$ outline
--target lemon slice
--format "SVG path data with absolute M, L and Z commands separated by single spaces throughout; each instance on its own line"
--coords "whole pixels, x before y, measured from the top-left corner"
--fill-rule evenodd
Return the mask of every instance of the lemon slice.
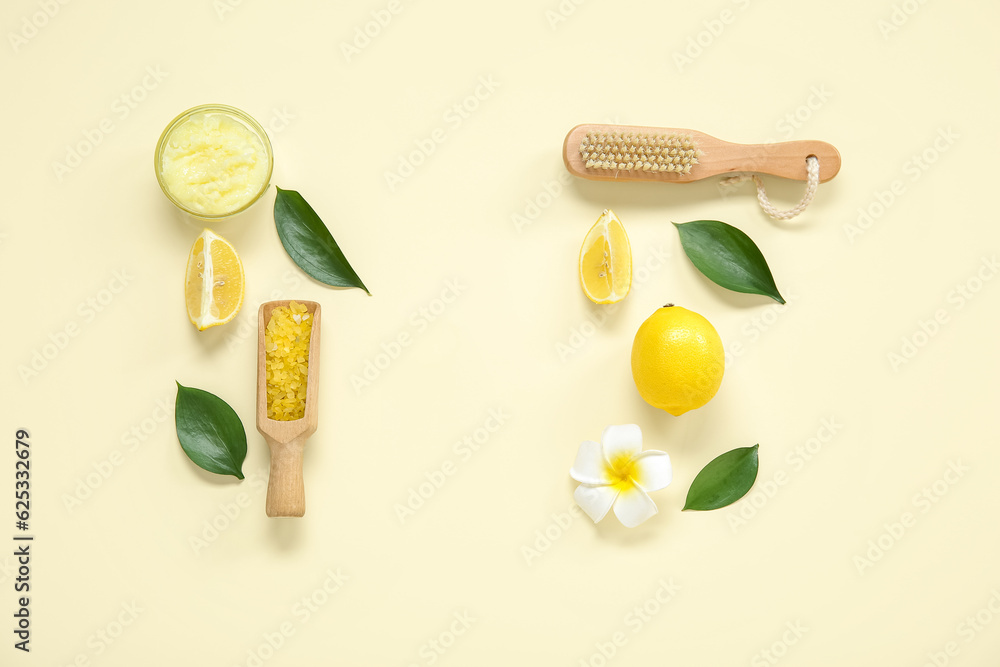
M 241 308 L 244 298 L 244 270 L 239 256 L 232 245 L 209 229 L 205 229 L 195 242 L 191 250 L 187 264 L 185 284 L 185 300 L 189 318 L 199 331 L 231 321 Z
M 606 208 L 588 233 L 581 248 L 579 268 L 581 285 L 586 296 L 595 303 L 600 304 L 616 303 L 624 298 L 630 290 L 632 273 L 632 261 L 630 244 L 623 225 L 613 211 Z

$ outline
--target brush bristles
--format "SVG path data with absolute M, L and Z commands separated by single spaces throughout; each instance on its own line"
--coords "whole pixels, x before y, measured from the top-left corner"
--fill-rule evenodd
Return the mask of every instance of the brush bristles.
M 698 159 L 701 154 L 690 135 L 666 134 L 651 135 L 636 133 L 616 133 L 590 132 L 581 140 L 580 149 L 586 168 L 625 171 L 660 172 L 688 174 L 693 166 L 698 164 Z

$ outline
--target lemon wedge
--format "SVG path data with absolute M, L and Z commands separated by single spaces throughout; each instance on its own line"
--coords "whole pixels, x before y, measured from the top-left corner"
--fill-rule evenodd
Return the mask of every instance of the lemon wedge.
M 195 242 L 191 250 L 187 265 L 185 283 L 185 301 L 189 318 L 199 331 L 231 321 L 241 308 L 244 298 L 244 270 L 239 255 L 230 243 L 206 228 Z
M 596 304 L 611 304 L 622 300 L 630 291 L 632 272 L 632 260 L 630 244 L 622 223 L 612 210 L 605 209 L 588 233 L 581 248 L 579 267 L 581 286 L 587 297 Z

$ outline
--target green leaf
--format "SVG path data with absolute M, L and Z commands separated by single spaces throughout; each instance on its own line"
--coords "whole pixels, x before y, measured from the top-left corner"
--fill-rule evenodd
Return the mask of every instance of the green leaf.
M 244 427 L 236 412 L 223 400 L 213 394 L 199 389 L 184 387 L 178 381 L 175 408 L 175 422 L 178 439 L 187 456 L 198 466 L 212 473 L 233 475 L 242 480 L 244 476 L 241 469 L 247 452 L 247 441 Z
M 327 285 L 338 287 L 357 287 L 371 293 L 351 266 L 328 229 L 318 215 L 297 191 L 276 188 L 277 194 L 274 206 L 274 217 L 279 238 L 287 253 L 306 274 Z
M 776 286 L 770 270 L 760 250 L 744 232 L 721 221 L 701 220 L 685 223 L 674 223 L 678 230 L 684 251 L 693 263 L 704 275 L 717 284 L 732 291 L 768 296 L 781 303 L 786 303 Z
M 725 453 L 714 459 L 703 468 L 694 479 L 688 492 L 683 510 L 712 510 L 727 506 L 742 498 L 754 484 L 758 473 L 758 444 L 751 447 L 738 448 Z

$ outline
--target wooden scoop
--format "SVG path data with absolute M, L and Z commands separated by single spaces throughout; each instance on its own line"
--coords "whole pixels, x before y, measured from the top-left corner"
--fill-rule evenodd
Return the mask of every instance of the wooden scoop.
M 316 302 L 295 300 L 307 308 L 312 320 L 308 358 L 307 387 L 304 416 L 298 420 L 284 421 L 269 419 L 267 407 L 265 330 L 274 308 L 289 305 L 290 300 L 264 302 L 259 309 L 258 328 L 257 397 L 257 428 L 270 448 L 270 471 L 266 501 L 266 512 L 268 517 L 300 517 L 304 515 L 305 503 L 302 462 L 305 442 L 316 431 L 318 418 L 318 394 L 321 318 L 320 305 Z

